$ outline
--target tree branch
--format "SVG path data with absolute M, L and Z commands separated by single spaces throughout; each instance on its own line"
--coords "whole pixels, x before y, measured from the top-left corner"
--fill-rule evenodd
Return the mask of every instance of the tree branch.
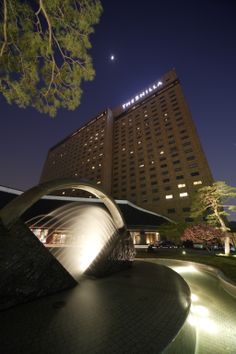
M 39 4 L 40 6 L 37 12 L 35 14 L 37 18 L 41 10 L 46 20 L 48 26 L 49 44 L 49 52 L 51 57 L 52 63 L 51 78 L 49 83 L 48 88 L 44 96 L 47 96 L 50 91 L 51 88 L 54 81 L 56 64 L 55 59 L 53 53 L 52 34 L 53 36 L 52 27 L 48 14 L 44 6 L 43 0 L 39 0 Z
M 40 0 L 40 9 L 37 11 L 41 11 L 39 10 L 41 9 L 46 20 L 48 25 L 49 37 L 49 49 L 53 50 L 52 49 L 52 28 L 51 23 L 46 10 L 44 6 L 43 0 Z
M 78 64 L 79 65 L 85 70 L 85 68 L 83 64 L 84 63 L 81 63 L 79 59 L 74 59 L 71 57 L 66 55 L 63 51 L 56 37 L 52 31 L 52 35 L 53 39 L 55 42 L 58 48 L 58 49 L 60 52 L 64 62 L 65 62 L 69 65 L 71 65 L 67 62 L 69 61 L 74 64 Z
M 3 29 L 4 37 L 4 41 L 2 45 L 0 53 L 0 57 L 4 55 L 3 54 L 5 48 L 7 44 L 7 0 L 4 0 L 4 18 Z

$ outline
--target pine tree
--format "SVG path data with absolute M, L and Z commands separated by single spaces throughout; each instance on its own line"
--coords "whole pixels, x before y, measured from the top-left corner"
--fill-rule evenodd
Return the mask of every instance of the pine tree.
M 226 216 L 230 214 L 224 210 L 226 209 L 230 210 L 234 210 L 236 206 L 226 204 L 229 200 L 236 197 L 236 188 L 229 186 L 223 181 L 219 181 L 212 184 L 212 186 L 206 186 L 199 189 L 196 194 L 192 204 L 191 213 L 191 217 L 195 218 L 200 216 L 204 216 L 207 222 L 210 224 L 220 228 L 225 234 L 225 253 L 228 254 L 230 253 L 230 241 L 228 233 L 229 229 L 227 225 L 227 221 Z
M 94 31 L 93 26 L 99 21 L 102 10 L 100 0 L 52 0 L 48 1 L 42 0 L 27 0 L 23 2 L 19 0 L 3 0 L 0 15 L 0 92 L 6 99 L 9 104 L 14 103 L 23 108 L 31 106 L 44 113 L 55 116 L 60 107 L 72 110 L 79 106 L 82 92 L 81 83 L 85 80 L 92 80 L 95 74 L 91 57 L 87 52 L 91 47 L 89 36 Z

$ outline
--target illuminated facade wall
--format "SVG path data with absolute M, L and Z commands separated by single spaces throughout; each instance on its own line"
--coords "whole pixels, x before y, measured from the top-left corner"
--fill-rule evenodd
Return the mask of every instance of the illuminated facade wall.
M 191 197 L 197 188 L 212 183 L 212 177 L 188 108 L 178 79 L 174 70 L 164 76 L 161 80 L 162 85 L 158 87 L 155 93 L 151 93 L 143 98 L 132 104 L 128 100 L 129 108 L 122 113 L 122 109 L 118 109 L 114 124 L 113 155 L 113 186 L 112 193 L 115 198 L 125 198 L 145 208 L 152 210 L 176 220 L 191 221 L 189 217 L 189 211 L 191 203 Z
M 113 133 L 113 119 L 112 112 L 108 109 L 89 122 L 89 123 L 82 127 L 58 144 L 50 149 L 44 166 L 40 182 L 51 180 L 56 178 L 71 177 L 79 177 L 77 178 L 95 182 L 98 186 L 102 186 L 111 195 L 112 151 L 112 141 L 111 137 Z M 74 190 L 62 192 L 64 194 L 70 194 L 75 196 L 79 193 Z
M 175 220 L 190 221 L 189 214 L 192 196 L 196 189 L 212 182 L 212 176 L 204 154 L 178 79 L 173 69 L 165 75 L 158 81 L 122 105 L 112 110 L 108 110 L 87 124 L 61 143 L 50 150 L 41 179 L 43 181 L 58 177 L 76 176 L 88 179 L 102 186 L 109 193 L 116 199 L 127 199 L 142 207 L 159 213 Z

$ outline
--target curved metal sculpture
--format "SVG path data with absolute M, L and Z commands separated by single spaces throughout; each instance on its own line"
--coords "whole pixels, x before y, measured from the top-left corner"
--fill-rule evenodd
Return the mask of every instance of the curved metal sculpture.
M 61 290 L 75 285 L 76 281 L 68 272 L 50 253 L 28 228 L 20 218 L 27 209 L 45 195 L 57 190 L 73 188 L 87 191 L 102 200 L 113 220 L 115 226 L 117 230 L 114 234 L 110 242 L 105 245 L 103 250 L 98 254 L 88 269 L 88 273 L 99 276 L 104 275 L 120 270 L 130 265 L 134 257 L 134 249 L 131 238 L 127 234 L 125 221 L 119 209 L 114 200 L 103 191 L 92 184 L 72 178 L 67 179 L 59 179 L 40 184 L 30 189 L 17 197 L 3 208 L 0 212 L 0 269 L 5 269 L 0 286 L 0 309 L 1 307 L 1 298 L 5 298 L 3 308 L 6 308 L 14 304 L 27 301 L 34 298 Z M 13 274 L 18 283 L 8 280 L 13 278 Z
M 112 268 L 117 268 L 114 265 L 114 261 L 121 263 L 128 258 L 134 258 L 134 247 L 130 253 L 128 249 L 132 247 L 132 243 L 128 235 L 127 238 L 126 224 L 120 211 L 114 200 L 110 197 L 101 189 L 88 182 L 81 181 L 75 178 L 64 178 L 54 180 L 40 184 L 30 189 L 17 197 L 3 208 L 0 212 L 0 218 L 5 227 L 10 230 L 15 223 L 19 221 L 22 214 L 26 211 L 36 202 L 45 195 L 49 194 L 54 191 L 64 189 L 76 189 L 86 191 L 92 194 L 102 201 L 106 207 L 112 218 L 117 232 L 113 235 L 112 242 L 108 242 L 89 267 L 89 271 L 96 275 L 108 273 L 114 271 L 114 269 L 109 271 L 108 268 L 113 264 Z M 108 259 L 109 261 L 109 267 L 108 264 Z
M 23 193 L 8 204 L 0 211 L 0 217 L 4 225 L 8 227 L 15 223 L 17 219 L 19 219 L 23 213 L 42 197 L 56 190 L 72 188 L 86 191 L 94 195 L 98 198 L 102 200 L 110 213 L 114 221 L 115 226 L 119 230 L 124 230 L 126 227 L 125 222 L 119 209 L 112 198 L 108 196 L 105 192 L 90 183 L 84 182 L 74 178 L 70 178 L 66 179 L 58 179 L 43 183 L 36 186 Z

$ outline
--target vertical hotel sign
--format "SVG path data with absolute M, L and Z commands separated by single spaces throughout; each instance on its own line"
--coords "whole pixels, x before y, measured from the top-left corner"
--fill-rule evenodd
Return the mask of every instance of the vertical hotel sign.
M 148 95 L 159 88 L 159 87 L 163 85 L 164 84 L 160 81 L 156 82 L 158 83 L 152 85 L 145 90 L 138 94 L 130 100 L 123 104 L 122 103 L 122 108 L 125 109 L 131 106 L 135 103 L 137 102 L 144 97 Z

